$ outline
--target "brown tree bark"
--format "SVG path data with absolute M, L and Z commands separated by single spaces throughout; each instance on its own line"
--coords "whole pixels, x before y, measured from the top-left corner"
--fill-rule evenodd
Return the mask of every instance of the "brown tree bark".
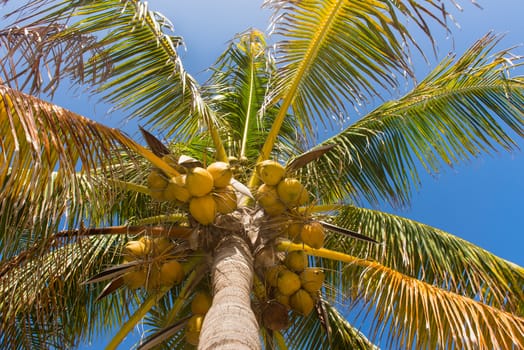
M 228 349 L 232 350 L 253 349 L 261 349 L 259 334 L 259 327 L 251 306 L 251 301 L 250 297 L 253 279 L 253 258 L 248 245 L 244 239 L 237 235 L 232 234 L 223 238 L 217 246 L 212 268 L 212 274 L 214 293 L 212 306 L 206 315 L 200 336 L 198 349 Z

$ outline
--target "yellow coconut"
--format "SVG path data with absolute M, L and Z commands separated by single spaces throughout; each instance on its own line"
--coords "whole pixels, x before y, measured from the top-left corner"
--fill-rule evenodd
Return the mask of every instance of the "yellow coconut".
M 200 197 L 194 197 L 190 200 L 189 207 L 189 211 L 196 221 L 203 225 L 208 225 L 214 222 L 216 214 L 216 205 L 214 200 L 211 195 L 207 195 Z
M 148 175 L 147 180 L 147 187 L 152 191 L 157 191 L 165 189 L 168 184 L 168 179 L 158 171 L 154 170 Z
M 200 332 L 203 324 L 204 316 L 202 315 L 193 315 L 188 321 L 186 325 L 185 336 L 186 342 L 187 342 L 192 345 L 197 346 L 199 341 Z
M 280 202 L 279 199 L 276 187 L 275 186 L 271 186 L 264 184 L 263 184 L 257 189 L 256 196 L 259 204 L 264 208 L 272 206 Z
M 302 272 L 308 265 L 308 257 L 306 253 L 304 251 L 300 250 L 295 250 L 297 251 L 290 251 L 287 255 L 284 262 L 287 267 L 291 270 L 298 273 Z
M 137 240 L 134 240 L 127 242 L 124 248 L 124 256 L 126 260 L 131 261 L 144 258 L 149 252 L 149 246 L 144 243 L 143 241 Z
M 324 272 L 318 268 L 307 268 L 300 274 L 301 286 L 302 288 L 311 293 L 318 292 L 322 286 L 325 276 Z
M 138 270 L 131 271 L 123 275 L 123 280 L 126 286 L 131 289 L 137 289 L 142 287 L 145 285 L 147 276 L 145 269 L 136 269 Z
M 300 289 L 294 293 L 290 298 L 290 305 L 293 310 L 305 316 L 309 315 L 312 310 L 313 310 L 314 306 L 314 301 L 310 294 L 304 289 Z
M 288 270 L 285 266 L 281 264 L 277 264 L 272 266 L 267 269 L 264 276 L 266 281 L 269 285 L 273 287 L 277 287 L 279 273 L 284 270 Z
M 284 295 L 291 295 L 300 289 L 301 284 L 299 276 L 295 273 L 287 269 L 280 272 L 278 276 L 277 283 L 277 287 L 279 292 Z
M 161 265 L 159 273 L 158 284 L 164 286 L 171 286 L 180 283 L 184 278 L 184 271 L 182 265 L 178 261 L 174 260 L 169 260 Z
M 181 202 L 188 202 L 191 197 L 191 195 L 188 190 L 185 186 L 185 181 L 186 175 L 180 175 L 171 179 L 164 191 L 164 196 L 165 200 L 172 201 L 177 200 Z
M 279 202 L 276 202 L 276 203 L 270 206 L 268 206 L 264 207 L 264 211 L 270 216 L 278 216 L 282 214 L 286 211 L 287 208 L 286 207 L 283 203 Z
M 289 238 L 295 242 L 301 241 L 300 240 L 300 239 L 302 228 L 304 224 L 302 221 L 295 221 L 290 223 L 287 227 L 287 233 Z
M 308 245 L 313 248 L 318 249 L 323 247 L 325 236 L 324 227 L 318 222 L 312 222 L 304 225 L 301 231 L 301 238 L 302 242 Z
M 197 292 L 194 297 L 191 303 L 191 310 L 193 314 L 200 314 L 205 315 L 210 308 L 212 304 L 212 296 L 207 292 L 202 292 L 204 291 L 200 292 Z
M 148 291 L 154 291 L 158 289 L 160 287 L 161 283 L 161 267 L 162 266 L 157 263 L 151 263 L 153 264 L 149 264 L 146 273 L 147 276 L 145 286 Z
M 204 196 L 210 193 L 213 187 L 214 181 L 212 176 L 206 169 L 199 167 L 195 167 L 188 172 L 186 179 L 186 187 L 190 194 L 193 196 L 199 197 Z
M 285 168 L 279 163 L 275 161 L 271 160 L 265 160 L 265 161 L 258 163 L 256 167 L 257 174 L 259 177 L 265 184 L 274 186 L 278 184 L 284 176 L 285 172 Z
M 302 184 L 297 179 L 293 178 L 286 178 L 279 182 L 277 188 L 277 192 L 280 200 L 290 207 L 299 205 L 301 198 L 306 190 Z
M 274 300 L 285 306 L 288 308 L 290 307 L 290 297 L 289 295 L 285 295 L 276 290 L 274 293 Z
M 168 254 L 173 249 L 175 245 L 174 244 L 169 238 L 165 237 L 157 237 L 152 240 L 152 245 L 153 255 L 156 255 L 155 256 Z
M 213 197 L 215 201 L 217 213 L 226 214 L 233 212 L 237 207 L 237 197 L 234 188 L 231 186 L 227 186 L 227 187 L 215 189 L 214 194 L 213 192 Z
M 214 186 L 219 188 L 228 186 L 232 178 L 233 173 L 229 164 L 224 162 L 214 162 L 207 167 L 207 171 L 212 175 L 214 182 Z
M 146 249 L 148 255 L 150 253 L 154 244 L 154 240 L 149 236 L 142 236 L 138 241 L 143 243 Z

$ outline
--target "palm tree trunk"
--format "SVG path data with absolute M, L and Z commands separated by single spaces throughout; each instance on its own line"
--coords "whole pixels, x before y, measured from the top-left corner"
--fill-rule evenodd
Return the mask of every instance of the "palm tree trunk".
M 255 316 L 252 310 L 250 296 L 253 278 L 253 258 L 248 245 L 242 237 L 232 234 L 223 238 L 217 246 L 212 268 L 213 277 L 214 296 L 212 306 L 206 315 L 200 336 L 199 349 L 229 349 L 233 350 L 250 349 L 261 349 L 259 337 L 259 327 Z

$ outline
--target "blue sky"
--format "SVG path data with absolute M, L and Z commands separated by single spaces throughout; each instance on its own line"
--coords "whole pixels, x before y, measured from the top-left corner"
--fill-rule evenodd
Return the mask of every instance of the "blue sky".
M 421 190 L 414 194 L 411 208 L 396 213 L 441 229 L 466 239 L 508 260 L 524 266 L 524 231 L 522 227 L 524 212 L 522 202 L 524 195 L 524 157 L 521 150 L 511 154 L 499 153 L 489 156 L 485 155 L 468 163 L 451 168 L 446 168 L 437 176 L 423 176 Z M 211 65 L 233 35 L 252 26 L 263 30 L 267 28 L 269 12 L 260 8 L 261 1 L 231 0 L 189 0 L 151 0 L 149 4 L 172 20 L 177 34 L 185 37 L 186 49 L 181 54 L 187 70 L 202 81 L 205 77 L 204 69 Z M 451 50 L 460 53 L 477 39 L 490 30 L 507 34 L 499 48 L 520 45 L 524 42 L 524 23 L 521 18 L 524 11 L 524 0 L 479 0 L 482 10 L 463 0 L 464 12 L 455 11 L 455 16 L 461 27 L 455 29 L 451 39 L 441 32 L 438 42 L 438 57 L 442 58 Z M 89 108 L 78 98 L 58 98 L 56 102 L 77 112 L 106 124 L 119 125 L 121 116 L 117 113 L 107 114 L 107 107 L 92 104 Z M 431 65 L 417 64 L 417 71 L 420 79 L 437 61 L 430 55 Z M 102 340 L 89 346 L 85 345 L 81 349 L 98 349 L 106 342 Z M 125 124 L 125 129 L 131 133 L 136 132 L 136 124 Z M 518 46 L 513 52 L 524 56 L 524 49 Z M 523 139 L 517 139 L 520 149 L 524 148 Z M 128 348 L 130 344 L 122 344 L 122 349 Z M 393 211 L 385 206 L 384 211 Z M 520 74 L 524 74 L 524 69 L 520 69 Z

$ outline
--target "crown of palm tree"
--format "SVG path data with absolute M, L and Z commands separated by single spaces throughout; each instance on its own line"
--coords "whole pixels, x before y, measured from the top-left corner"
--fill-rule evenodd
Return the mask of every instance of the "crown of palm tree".
M 421 171 L 436 172 L 445 164 L 453 165 L 483 153 L 517 148 L 509 133 L 523 136 L 524 85 L 522 77 L 511 77 L 508 66 L 522 64 L 506 50 L 495 52 L 500 37 L 488 33 L 459 57 L 449 56 L 404 96 L 383 103 L 351 125 L 332 117 L 346 114 L 346 109 L 397 87 L 399 75 L 413 76 L 408 47 L 420 50 L 412 32 L 403 24 L 410 20 L 432 40 L 431 26 L 436 23 L 447 28 L 444 1 L 265 1 L 274 12 L 270 46 L 264 33 L 253 28 L 235 37 L 214 64 L 208 80 L 201 85 L 185 70 L 177 51 L 183 39 L 172 34 L 172 23 L 140 1 L 81 1 L 50 2 L 38 0 L 16 9 L 17 25 L 0 31 L 0 48 L 6 51 L 0 62 L 0 290 L 0 344 L 7 348 L 70 348 L 116 327 L 118 331 L 107 347 L 115 348 L 140 320 L 146 325 L 147 339 L 140 347 L 182 348 L 195 337 L 203 349 L 231 343 L 237 348 L 328 348 L 375 349 L 374 340 L 395 348 L 422 348 L 507 349 L 524 347 L 524 269 L 446 232 L 400 217 L 364 207 L 386 202 L 396 206 L 407 206 Z M 53 94 L 64 80 L 87 87 L 89 91 L 143 123 L 144 146 L 123 133 L 38 98 L 38 94 Z M 324 276 L 322 288 L 307 292 L 304 274 L 296 290 L 284 296 L 285 273 L 279 272 L 273 285 L 268 271 L 274 268 L 301 273 L 289 258 L 297 251 L 308 256 L 306 265 Z M 205 166 L 222 162 L 233 177 L 224 187 L 212 178 L 212 189 L 204 191 L 205 180 L 189 180 Z M 371 325 L 367 337 L 344 317 L 350 312 L 363 312 Z M 195 312 L 191 300 L 204 291 L 214 294 L 208 313 Z M 305 199 L 288 200 L 282 184 L 287 181 L 304 187 Z M 261 170 L 270 158 L 283 174 L 272 184 Z M 326 235 L 323 242 L 309 241 L 304 227 L 317 224 Z M 276 205 L 265 205 L 264 193 L 276 193 Z M 215 210 L 232 195 L 231 210 Z M 333 131 L 327 138 L 318 132 L 319 124 Z M 169 142 L 158 141 L 155 132 L 161 132 Z M 304 311 L 304 299 L 311 300 L 311 310 Z M 300 237 L 293 237 L 293 227 L 298 224 Z M 45 68 L 52 79 L 43 80 Z

